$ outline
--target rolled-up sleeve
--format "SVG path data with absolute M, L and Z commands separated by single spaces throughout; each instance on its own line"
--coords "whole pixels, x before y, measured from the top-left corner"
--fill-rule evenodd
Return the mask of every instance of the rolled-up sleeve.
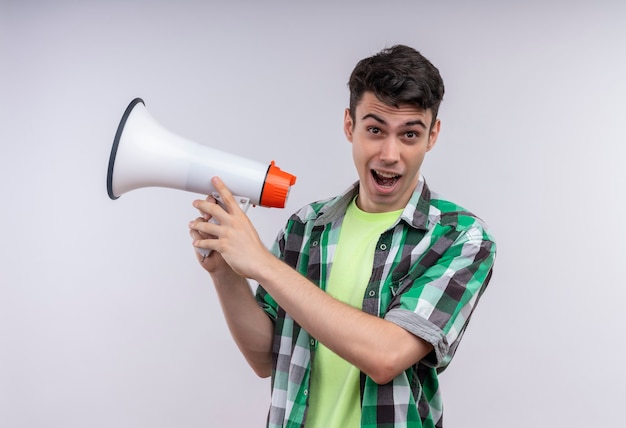
M 448 364 L 455 351 L 477 303 L 489 281 L 495 259 L 496 247 L 494 240 L 478 221 L 467 227 L 449 228 L 449 232 L 443 234 L 424 251 L 398 285 L 397 293 L 390 303 L 385 318 L 432 344 L 434 351 L 422 362 L 435 367 L 442 367 Z

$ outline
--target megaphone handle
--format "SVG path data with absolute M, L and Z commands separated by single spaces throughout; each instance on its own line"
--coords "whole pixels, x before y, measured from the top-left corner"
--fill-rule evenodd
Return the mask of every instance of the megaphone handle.
M 234 196 L 243 212 L 247 212 L 250 205 L 250 198 L 239 196 Z M 211 251 L 210 249 L 196 248 L 197 252 L 204 257 L 210 256 Z M 224 207 L 221 198 L 219 194 L 213 191 L 212 195 L 217 201 L 220 206 Z M 218 224 L 215 219 L 212 218 L 208 221 L 215 224 Z

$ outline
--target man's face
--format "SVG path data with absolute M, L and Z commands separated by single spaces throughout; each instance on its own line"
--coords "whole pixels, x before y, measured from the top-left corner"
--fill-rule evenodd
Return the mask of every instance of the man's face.
M 346 109 L 344 121 L 344 131 L 348 140 L 352 143 L 353 158 L 360 180 L 360 186 L 357 204 L 363 211 L 376 213 L 404 209 L 418 183 L 420 168 L 426 153 L 434 146 L 440 129 L 439 119 L 431 128 L 432 112 L 408 105 L 402 105 L 398 108 L 383 103 L 372 93 L 366 92 L 356 107 L 355 119 L 351 119 L 350 110 Z

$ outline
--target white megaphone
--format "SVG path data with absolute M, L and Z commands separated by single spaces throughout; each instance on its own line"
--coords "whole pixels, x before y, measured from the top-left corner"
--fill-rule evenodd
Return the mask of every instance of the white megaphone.
M 128 191 L 146 187 L 163 187 L 188 191 L 207 195 L 212 194 L 217 195 L 211 181 L 212 176 L 219 176 L 239 200 L 240 205 L 245 210 L 249 204 L 262 206 L 284 208 L 291 187 L 296 182 L 296 177 L 279 169 L 272 160 L 269 166 L 193 142 L 176 135 L 164 128 L 149 115 L 142 99 L 136 98 L 129 105 L 124 113 L 117 130 L 109 159 L 107 179 L 107 189 L 109 197 L 115 200 Z

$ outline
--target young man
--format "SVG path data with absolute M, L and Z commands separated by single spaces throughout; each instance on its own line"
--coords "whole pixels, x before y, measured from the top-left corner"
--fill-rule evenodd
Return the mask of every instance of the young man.
M 258 376 L 272 376 L 272 393 L 268 427 L 442 427 L 442 405 L 437 376 L 452 359 L 476 304 L 489 281 L 495 257 L 495 244 L 481 220 L 455 204 L 441 199 L 429 189 L 419 171 L 425 155 L 435 144 L 441 127 L 437 114 L 445 89 L 438 70 L 418 52 L 405 46 L 394 46 L 358 63 L 350 78 L 350 108 L 345 110 L 344 131 L 353 149 L 353 159 L 360 180 L 342 195 L 304 207 L 290 218 L 270 252 L 265 248 L 246 215 L 241 211 L 224 183 L 214 177 L 213 184 L 222 197 L 224 209 L 211 197 L 193 202 L 203 215 L 189 224 L 194 246 L 214 250 L 209 257 L 198 259 L 213 279 L 232 337 Z M 255 296 L 248 285 L 247 278 L 260 284 Z M 214 217 L 218 224 L 206 221 Z

